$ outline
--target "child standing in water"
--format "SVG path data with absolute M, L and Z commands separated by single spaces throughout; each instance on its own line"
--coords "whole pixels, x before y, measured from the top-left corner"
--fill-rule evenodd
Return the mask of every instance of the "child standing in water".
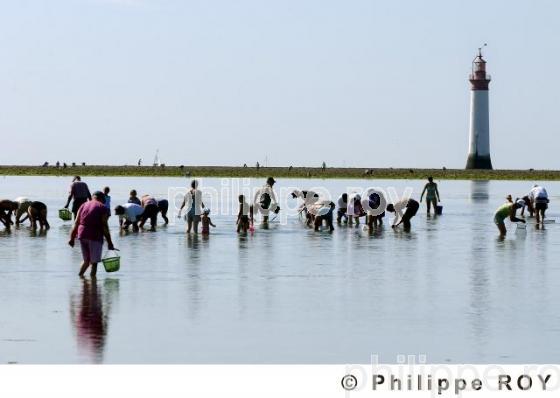
M 206 208 L 205 210 L 204 208 L 203 214 L 201 218 L 202 230 L 202 235 L 209 235 L 210 228 L 209 227 L 211 226 L 215 228 L 217 226 L 212 223 L 212 222 L 209 216 L 210 212 L 210 209 Z
M 104 205 L 107 209 L 108 213 L 108 217 L 112 216 L 111 215 L 111 196 L 109 195 L 110 191 L 110 187 L 106 186 L 105 188 L 104 186 L 103 192 L 105 195 L 105 201 Z

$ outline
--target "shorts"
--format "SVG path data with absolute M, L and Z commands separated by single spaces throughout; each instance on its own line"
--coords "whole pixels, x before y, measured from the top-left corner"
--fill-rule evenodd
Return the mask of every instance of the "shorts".
M 535 210 L 546 210 L 548 207 L 548 199 L 544 199 L 538 198 L 535 200 L 535 204 L 534 206 Z
M 98 263 L 101 261 L 102 255 L 103 241 L 97 241 L 85 239 L 80 239 L 80 243 L 83 259 L 85 262 L 94 263 Z
M 86 198 L 75 198 L 72 205 L 72 213 L 77 213 L 79 209 L 81 206 L 82 205 L 88 201 L 88 199 Z
M 201 218 L 201 216 L 195 214 L 194 208 L 192 208 L 187 214 L 187 221 L 190 222 L 200 222 Z
M 494 223 L 497 225 L 503 225 L 504 223 L 505 218 L 497 214 L 494 217 Z

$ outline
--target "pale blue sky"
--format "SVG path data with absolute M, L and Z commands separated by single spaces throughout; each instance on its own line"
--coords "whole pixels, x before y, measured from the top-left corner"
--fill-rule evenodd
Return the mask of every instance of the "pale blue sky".
M 139 157 L 150 163 L 157 147 L 167 164 L 232 165 L 263 163 L 267 155 L 270 165 L 318 165 L 324 160 L 332 166 L 389 167 L 465 167 L 468 138 L 469 87 L 467 77 L 477 47 L 487 41 L 485 53 L 492 78 L 490 95 L 492 160 L 496 168 L 558 168 L 560 83 L 559 1 L 483 1 L 263 0 L 3 0 L 0 15 L 0 132 L 4 149 L 0 164 L 38 164 L 46 160 L 103 164 L 134 164 Z

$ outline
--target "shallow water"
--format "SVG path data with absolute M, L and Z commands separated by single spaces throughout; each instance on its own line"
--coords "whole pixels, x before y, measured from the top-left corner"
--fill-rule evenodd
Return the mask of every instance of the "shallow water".
M 500 241 L 491 217 L 507 193 L 520 196 L 531 188 L 528 182 L 492 182 L 440 181 L 445 215 L 427 219 L 423 207 L 414 219 L 411 233 L 395 232 L 388 226 L 372 235 L 355 228 L 341 227 L 332 234 L 308 230 L 293 216 L 285 224 L 274 222 L 268 230 L 258 229 L 254 236 L 238 237 L 234 231 L 235 216 L 222 215 L 214 202 L 212 218 L 217 225 L 208 239 L 185 236 L 183 221 L 166 227 L 160 225 L 157 232 L 119 235 L 116 217 L 110 218 L 115 245 L 122 250 L 122 267 L 119 273 L 107 274 L 101 269 L 97 280 L 77 278 L 80 251 L 66 246 L 70 225 L 57 219 L 55 211 L 63 205 L 69 182 L 67 177 L 0 177 L 0 198 L 27 196 L 49 204 L 51 230 L 45 235 L 31 233 L 27 227 L 0 233 L 0 362 L 35 363 L 365 363 L 376 353 L 382 362 L 395 362 L 398 354 L 426 354 L 428 362 L 479 363 L 557 363 L 560 359 L 560 226 L 551 223 L 542 231 L 529 224 L 525 234 L 508 225 L 508 238 Z M 111 185 L 113 206 L 126 201 L 129 188 L 165 197 L 169 187 L 186 185 L 187 180 L 167 178 L 103 178 L 84 178 L 92 190 Z M 320 180 L 281 180 L 277 188 L 324 186 L 337 195 L 347 187 L 366 187 L 366 181 Z M 375 187 L 413 187 L 416 199 L 424 182 L 416 181 L 375 181 Z M 543 183 L 551 195 L 550 217 L 556 217 L 560 182 Z M 201 185 L 219 188 L 228 181 L 205 178 Z M 262 181 L 250 180 L 254 187 Z

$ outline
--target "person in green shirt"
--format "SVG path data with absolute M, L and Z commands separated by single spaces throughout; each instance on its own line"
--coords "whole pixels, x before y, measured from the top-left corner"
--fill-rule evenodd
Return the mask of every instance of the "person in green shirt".
M 440 198 L 437 185 L 433 180 L 433 177 L 430 176 L 421 194 L 420 202 L 422 202 L 425 192 L 426 194 L 427 215 L 430 215 L 430 209 L 432 205 L 435 213 L 433 214 L 437 214 L 436 209 L 437 203 L 440 202 Z
M 519 200 L 515 202 L 510 202 L 508 201 L 499 207 L 496 211 L 494 217 L 494 221 L 498 228 L 502 237 L 507 234 L 507 230 L 504 223 L 505 219 L 509 217 L 512 222 L 520 222 L 525 223 L 526 221 L 522 219 L 516 217 L 516 211 L 524 206 L 523 200 Z

